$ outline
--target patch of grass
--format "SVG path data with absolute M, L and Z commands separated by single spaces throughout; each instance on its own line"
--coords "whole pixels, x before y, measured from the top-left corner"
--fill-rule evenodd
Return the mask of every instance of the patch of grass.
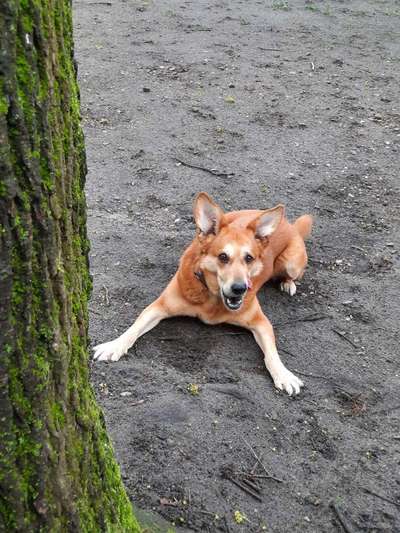
M 230 95 L 229 95 L 224 98 L 224 99 L 226 103 L 233 104 L 235 103 L 235 99 L 234 96 Z
M 289 11 L 291 9 L 288 3 L 289 2 L 275 0 L 277 1 L 274 1 L 271 6 L 273 10 Z
M 371 15 L 366 11 L 364 10 L 353 10 L 355 11 L 351 11 L 350 14 L 355 17 L 366 17 Z
M 188 392 L 193 396 L 198 396 L 199 394 L 199 386 L 196 384 L 190 383 L 187 387 Z
M 321 12 L 320 8 L 316 5 L 314 3 L 310 2 L 305 5 L 305 9 L 312 12 Z
M 247 519 L 245 515 L 238 510 L 237 509 L 234 513 L 234 519 L 237 524 L 241 524 L 245 522 Z
M 395 10 L 390 10 L 382 12 L 383 15 L 385 16 L 400 17 L 400 10 L 398 9 L 393 9 Z

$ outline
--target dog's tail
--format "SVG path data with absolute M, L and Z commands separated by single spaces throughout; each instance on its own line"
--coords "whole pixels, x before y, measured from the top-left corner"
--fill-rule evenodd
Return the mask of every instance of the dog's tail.
M 310 236 L 313 223 L 313 217 L 310 215 L 306 214 L 299 217 L 299 218 L 295 220 L 294 225 L 297 230 L 303 239 L 307 239 Z

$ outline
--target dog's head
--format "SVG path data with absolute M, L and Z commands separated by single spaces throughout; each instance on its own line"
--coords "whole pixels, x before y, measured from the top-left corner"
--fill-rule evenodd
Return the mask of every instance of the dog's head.
M 241 308 L 246 292 L 252 288 L 252 279 L 263 270 L 262 255 L 268 243 L 268 239 L 279 225 L 283 215 L 284 207 L 280 205 L 263 212 L 255 218 L 249 221 L 246 226 L 242 227 L 228 223 L 222 210 L 206 193 L 202 192 L 196 198 L 194 204 L 194 216 L 198 231 L 198 238 L 201 244 L 203 256 L 200 266 L 206 273 L 212 273 L 215 277 L 215 290 L 220 296 L 226 308 L 232 311 L 237 311 Z

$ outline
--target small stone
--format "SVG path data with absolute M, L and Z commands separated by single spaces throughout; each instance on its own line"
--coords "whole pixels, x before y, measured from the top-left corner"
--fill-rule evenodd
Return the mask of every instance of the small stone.
M 132 392 L 128 391 L 124 391 L 120 393 L 120 396 L 123 397 L 127 397 L 132 395 Z
M 147 87 L 143 87 L 142 91 L 145 93 L 149 93 L 151 91 L 150 88 Z

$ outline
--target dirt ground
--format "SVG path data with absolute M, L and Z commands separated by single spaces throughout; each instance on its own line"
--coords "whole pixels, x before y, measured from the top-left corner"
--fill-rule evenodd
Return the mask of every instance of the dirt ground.
M 276 391 L 263 365 L 262 354 L 249 333 L 227 326 L 211 327 L 187 318 L 163 322 L 116 364 L 92 364 L 93 383 L 104 411 L 129 494 L 136 507 L 152 513 L 162 532 L 173 522 L 179 531 L 238 532 L 391 532 L 400 531 L 400 454 L 398 332 L 400 305 L 399 277 L 400 9 L 399 1 L 288 1 L 225 0 L 207 1 L 75 0 L 75 35 L 89 167 L 87 190 L 94 290 L 91 305 L 91 336 L 93 344 L 106 341 L 123 332 L 146 305 L 156 298 L 175 271 L 180 254 L 195 234 L 190 205 L 196 192 L 206 190 L 226 209 L 265 208 L 284 202 L 290 220 L 306 211 L 315 214 L 316 226 L 308 246 L 311 261 L 295 297 L 283 296 L 272 283 L 259 293 L 262 306 L 276 328 L 279 350 L 289 369 L 305 379 L 305 391 L 295 399 Z M 175 159 L 217 171 L 217 175 L 177 163 Z M 189 384 L 199 385 L 199 395 L 188 393 Z M 245 517 L 240 524 L 235 521 L 235 510 Z

